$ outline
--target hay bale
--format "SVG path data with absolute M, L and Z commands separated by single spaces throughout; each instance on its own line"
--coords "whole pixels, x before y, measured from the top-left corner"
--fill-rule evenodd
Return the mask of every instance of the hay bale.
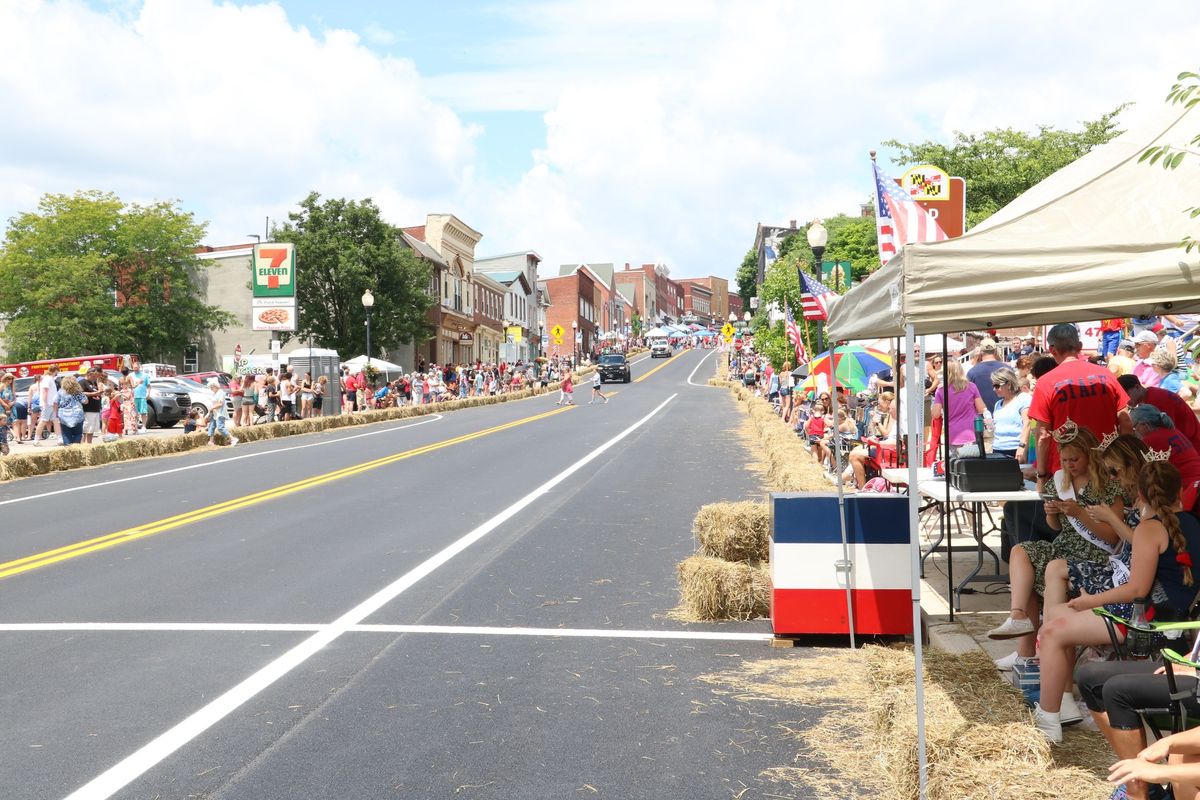
M 678 565 L 681 599 L 680 614 L 687 619 L 698 621 L 723 620 L 744 620 L 770 615 L 771 582 L 768 569 L 763 565 L 734 562 L 698 555 L 688 558 Z
M 699 543 L 699 554 L 729 561 L 760 562 L 768 560 L 770 537 L 770 506 L 765 503 L 755 501 L 709 503 L 700 508 L 693 521 L 693 531 Z

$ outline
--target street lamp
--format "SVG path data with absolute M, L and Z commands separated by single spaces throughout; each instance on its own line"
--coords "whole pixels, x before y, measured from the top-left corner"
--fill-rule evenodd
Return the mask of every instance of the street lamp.
M 362 296 L 361 301 L 366 313 L 366 343 L 367 367 L 369 373 L 371 358 L 371 313 L 375 301 L 371 290 L 367 289 Z
M 807 232 L 807 239 L 814 257 L 814 275 L 819 278 L 821 271 L 822 258 L 828 239 L 828 232 L 818 217 L 809 226 Z M 823 322 L 818 319 L 817 326 L 818 353 L 824 352 L 823 327 Z M 834 279 L 840 284 L 840 276 Z M 800 271 L 799 260 L 796 267 Z M 840 285 L 835 289 L 840 291 Z
M 573 358 L 573 368 L 578 368 L 578 351 L 579 347 L 578 336 L 578 330 L 579 326 L 577 320 L 573 320 L 572 323 Z
M 539 320 L 538 324 L 539 334 L 537 351 L 539 355 L 543 355 L 544 353 L 543 345 L 545 337 L 545 324 L 544 320 Z

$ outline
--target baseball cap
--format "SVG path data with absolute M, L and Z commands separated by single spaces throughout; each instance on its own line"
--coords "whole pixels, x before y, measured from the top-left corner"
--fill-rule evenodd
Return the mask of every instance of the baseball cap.
M 1158 344 L 1159 340 L 1156 334 L 1151 331 L 1145 330 L 1138 333 L 1133 339 L 1134 343 L 1143 343 Z
M 984 338 L 978 346 L 981 351 L 986 352 L 994 352 L 998 349 L 997 344 L 992 338 Z

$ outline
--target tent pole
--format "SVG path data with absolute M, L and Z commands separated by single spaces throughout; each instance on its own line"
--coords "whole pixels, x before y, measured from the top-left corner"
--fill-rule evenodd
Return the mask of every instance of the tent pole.
M 943 334 L 942 356 L 943 360 L 942 388 L 943 394 L 943 436 L 942 449 L 945 478 L 945 493 L 942 520 L 947 556 L 947 596 L 949 603 L 949 620 L 953 621 L 955 612 L 953 574 L 953 551 L 952 544 L 953 528 L 949 520 L 950 508 L 950 476 L 949 472 L 951 439 L 950 434 L 950 395 L 948 383 L 948 347 L 946 335 Z
M 908 394 L 908 425 L 909 455 L 907 462 L 909 473 L 909 504 L 908 511 L 910 534 L 910 570 L 915 668 L 915 693 L 920 800 L 927 799 L 927 752 L 926 748 L 922 629 L 921 610 L 919 516 L 921 506 L 918 475 L 918 466 L 923 460 L 922 442 L 924 438 L 920 415 L 923 381 L 917 370 L 919 355 L 916 350 L 915 326 L 911 323 L 906 326 L 906 386 Z
M 852 590 L 853 562 L 850 557 L 846 518 L 845 497 L 843 481 L 842 450 L 843 446 L 838 418 L 838 401 L 836 375 L 836 360 L 837 340 L 831 342 L 829 361 L 833 385 L 831 391 L 832 411 L 835 430 L 831 439 L 834 444 L 834 474 L 838 500 L 840 532 L 842 541 L 843 559 L 835 564 L 835 571 L 841 574 L 845 581 L 848 627 L 851 649 L 856 648 L 855 623 Z

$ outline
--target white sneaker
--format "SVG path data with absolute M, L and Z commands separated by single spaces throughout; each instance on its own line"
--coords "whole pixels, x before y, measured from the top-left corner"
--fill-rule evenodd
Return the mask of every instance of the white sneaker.
M 992 639 L 999 640 L 1015 638 L 1033 633 L 1034 627 L 1032 623 L 1028 618 L 1016 619 L 1010 616 L 1006 619 L 1004 623 L 988 632 L 987 636 Z
M 1033 712 L 1035 727 L 1052 743 L 1062 743 L 1062 727 L 1060 714 L 1056 712 L 1045 712 L 1039 704 L 1035 704 Z
M 1082 722 L 1084 716 L 1072 693 L 1064 693 L 1060 710 L 1060 722 L 1062 726 L 1073 725 Z
M 232 437 L 231 435 L 230 440 L 230 447 L 234 447 L 238 444 L 239 440 L 237 437 Z
M 1001 671 L 1012 671 L 1016 664 L 1026 664 L 1034 660 L 1034 657 L 1025 657 L 1021 656 L 1015 651 L 1012 653 L 994 661 L 997 667 Z

